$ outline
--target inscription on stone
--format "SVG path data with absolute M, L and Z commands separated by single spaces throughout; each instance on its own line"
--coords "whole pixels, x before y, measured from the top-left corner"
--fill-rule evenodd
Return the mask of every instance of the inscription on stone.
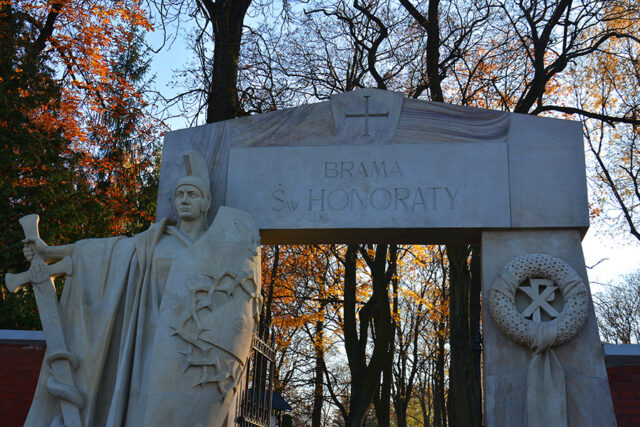
M 452 191 L 449 187 L 435 187 L 417 187 L 413 188 L 403 187 L 365 189 L 361 187 L 349 188 L 335 188 L 328 191 L 324 188 L 317 189 L 310 188 L 305 199 L 308 211 L 318 210 L 322 212 L 326 209 L 335 211 L 359 209 L 364 210 L 370 209 L 381 210 L 391 209 L 395 210 L 438 209 L 439 201 L 441 208 L 455 209 L 455 201 L 459 188 Z M 335 161 L 324 161 L 324 179 L 375 178 L 386 178 L 403 177 L 402 169 L 398 161 L 393 161 L 389 166 L 385 160 L 380 160 L 371 162 Z M 288 200 L 285 190 L 279 188 L 274 190 L 272 194 L 274 201 L 271 208 L 277 212 L 285 210 L 296 211 L 300 204 L 299 200 Z
M 232 149 L 230 154 L 227 204 L 248 211 L 257 218 L 261 228 L 347 228 L 358 224 L 358 228 L 382 227 L 429 228 L 460 226 L 473 227 L 487 226 L 504 227 L 510 225 L 506 147 L 501 143 L 469 144 L 430 143 L 422 145 L 401 145 L 369 147 L 352 146 L 332 147 L 269 147 Z

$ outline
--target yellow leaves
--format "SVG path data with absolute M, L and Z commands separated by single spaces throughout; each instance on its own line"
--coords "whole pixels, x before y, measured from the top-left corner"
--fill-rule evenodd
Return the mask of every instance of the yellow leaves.
M 278 352 L 286 352 L 289 345 L 299 346 L 302 340 L 309 353 L 324 354 L 341 348 L 344 337 L 344 259 L 347 246 L 279 246 L 277 271 L 272 271 L 275 253 L 274 247 L 263 247 L 263 277 L 264 295 L 273 292 L 274 298 L 272 307 L 273 319 L 272 326 L 278 330 L 275 335 L 285 337 L 278 341 Z M 419 332 L 422 343 L 446 336 L 449 312 L 448 289 L 446 274 L 447 263 L 443 256 L 443 249 L 439 247 L 414 246 L 400 249 L 401 256 L 398 262 L 397 291 L 390 284 L 387 289 L 389 297 L 389 312 L 398 329 L 408 322 L 420 322 Z M 371 274 L 366 263 L 359 257 L 356 290 L 356 317 L 359 322 L 363 306 L 372 296 Z M 367 247 L 367 255 L 375 259 L 375 250 Z

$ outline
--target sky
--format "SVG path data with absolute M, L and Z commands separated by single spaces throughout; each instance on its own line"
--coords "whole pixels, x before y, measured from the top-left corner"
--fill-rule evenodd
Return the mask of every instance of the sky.
M 640 257 L 640 244 L 625 229 L 612 233 L 604 233 L 596 222 L 590 228 L 583 240 L 583 249 L 587 271 L 593 293 L 604 290 L 602 285 L 618 280 L 620 276 L 638 270 Z M 166 48 L 153 56 L 151 67 L 151 73 L 156 75 L 155 81 L 156 89 L 166 97 L 177 94 L 178 90 L 171 85 L 174 73 L 184 64 L 188 63 L 191 59 L 191 53 L 185 43 L 188 28 L 183 26 L 180 37 L 175 40 L 169 49 Z M 167 123 L 172 130 L 188 127 L 187 119 L 173 118 Z M 152 47 L 160 47 L 162 40 L 162 34 L 158 31 L 149 34 L 147 38 Z
M 605 235 L 597 230 L 597 226 L 592 226 L 587 233 L 582 243 L 588 275 L 593 293 L 603 290 L 602 284 L 614 282 L 620 278 L 619 276 L 628 274 L 638 270 L 640 257 L 640 246 L 635 239 L 625 230 L 621 230 L 613 236 Z M 599 262 L 597 266 L 589 268 Z
M 179 88 L 173 87 L 174 73 L 191 60 L 191 53 L 185 42 L 187 36 L 186 29 L 182 28 L 179 36 L 169 44 L 167 44 L 157 53 L 151 54 L 151 65 L 149 74 L 154 76 L 154 83 L 156 90 L 162 94 L 165 98 L 169 98 L 179 93 Z M 157 30 L 149 33 L 146 38 L 151 48 L 156 50 L 162 48 L 163 38 L 162 31 Z M 176 130 L 188 127 L 187 119 L 173 118 L 165 121 L 171 130 Z

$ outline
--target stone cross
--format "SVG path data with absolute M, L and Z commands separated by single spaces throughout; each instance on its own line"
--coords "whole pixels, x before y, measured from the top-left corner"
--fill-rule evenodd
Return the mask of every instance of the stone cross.
M 78 368 L 78 360 L 67 350 L 58 307 L 58 301 L 53 283 L 53 277 L 71 274 L 73 267 L 71 257 L 66 257 L 53 265 L 47 265 L 40 255 L 35 253 L 32 260 L 30 269 L 26 272 L 15 274 L 7 274 L 5 280 L 8 288 L 13 292 L 28 283 L 32 284 L 35 297 L 47 345 L 47 356 L 45 360 L 45 364 L 51 376 L 47 384 L 47 388 L 51 394 L 58 398 L 61 408 L 64 425 L 70 427 L 82 427 L 80 411 L 84 404 L 85 399 L 83 394 L 75 387 L 73 370 Z M 26 238 L 31 239 L 39 238 L 38 224 L 40 216 L 33 214 L 19 219 Z

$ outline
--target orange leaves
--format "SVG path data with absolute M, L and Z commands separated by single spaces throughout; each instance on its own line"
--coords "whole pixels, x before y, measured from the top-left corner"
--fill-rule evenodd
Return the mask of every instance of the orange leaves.
M 142 9 L 141 2 L 136 0 L 124 0 L 116 2 L 109 0 L 97 0 L 91 1 L 72 0 L 64 2 L 57 17 L 54 30 L 48 41 L 50 46 L 46 50 L 52 64 L 56 65 L 65 89 L 59 114 L 48 118 L 64 128 L 66 137 L 86 143 L 89 141 L 88 134 L 96 129 L 91 129 L 86 125 L 91 121 L 89 114 L 111 107 L 116 104 L 123 108 L 130 97 L 137 98 L 141 96 L 131 85 L 115 72 L 113 58 L 118 54 L 127 50 L 132 40 L 132 32 L 139 27 L 148 32 L 151 28 L 147 12 Z M 53 7 L 52 2 L 43 2 L 32 0 L 19 0 L 13 3 L 14 8 L 28 14 L 42 25 Z M 118 96 L 106 97 L 109 92 L 118 92 Z M 74 115 L 75 120 L 68 120 Z M 109 135 L 101 135 L 106 139 Z
M 289 336 L 303 334 L 308 345 L 316 352 L 341 351 L 340 344 L 344 338 L 344 261 L 346 246 L 336 245 L 282 246 L 278 248 L 278 268 L 273 270 L 275 251 L 273 247 L 263 247 L 263 276 L 264 296 L 273 291 L 274 300 L 272 307 L 273 319 L 272 324 L 278 331 L 276 335 Z M 393 286 L 388 285 L 389 311 L 398 328 L 408 322 L 419 322 L 426 340 L 446 336 L 449 313 L 449 300 L 447 270 L 448 264 L 442 248 L 435 246 L 413 246 L 400 248 L 396 278 L 398 284 L 396 292 Z M 372 276 L 367 264 L 360 255 L 357 263 L 356 304 L 355 311 L 359 319 L 363 306 L 372 296 Z M 286 352 L 288 346 L 296 342 L 289 339 L 279 343 L 279 352 Z M 375 259 L 376 249 L 366 248 L 366 255 Z M 320 325 L 323 331 L 320 335 L 313 333 Z
M 441 247 L 435 246 L 412 246 L 397 269 L 401 284 L 398 291 L 400 299 L 406 312 L 423 312 L 430 322 L 435 324 L 446 323 L 449 313 L 448 279 L 446 273 L 448 263 Z
M 35 42 L 53 10 L 57 11 L 55 23 L 44 47 L 36 52 L 40 60 L 53 69 L 60 85 L 61 95 L 56 101 L 25 112 L 34 128 L 54 132 L 69 141 L 68 151 L 73 154 L 76 173 L 87 177 L 88 190 L 93 191 L 98 204 L 104 209 L 104 220 L 110 224 L 110 232 L 119 234 L 131 231 L 131 224 L 139 224 L 133 228 L 150 221 L 155 201 L 153 191 L 141 193 L 148 177 L 153 175 L 153 149 L 162 128 L 145 110 L 145 94 L 138 88 L 143 87 L 143 73 L 138 75 L 135 67 L 145 67 L 134 62 L 140 56 L 127 57 L 143 46 L 138 44 L 140 32 L 152 29 L 147 14 L 139 0 L 121 0 L 116 2 L 109 0 L 70 0 L 56 3 L 31 0 L 18 0 L 12 3 L 13 9 L 29 16 L 28 22 L 38 23 L 24 33 L 31 36 L 26 42 L 37 48 Z M 36 88 L 20 88 L 19 96 L 30 96 Z M 25 49 L 24 61 L 30 60 L 31 49 Z

